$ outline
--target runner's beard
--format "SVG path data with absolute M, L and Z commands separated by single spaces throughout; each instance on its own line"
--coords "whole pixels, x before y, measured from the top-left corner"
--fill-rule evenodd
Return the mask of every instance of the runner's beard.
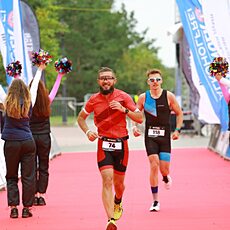
M 103 95 L 107 95 L 113 92 L 114 90 L 114 86 L 111 86 L 109 89 L 105 90 L 100 86 L 100 91 Z

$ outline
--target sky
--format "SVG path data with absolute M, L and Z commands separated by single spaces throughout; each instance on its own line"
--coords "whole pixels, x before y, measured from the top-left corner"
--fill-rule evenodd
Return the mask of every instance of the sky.
M 141 32 L 148 28 L 149 28 L 146 38 L 152 39 L 152 38 L 156 39 L 155 46 L 160 47 L 160 49 L 158 52 L 158 56 L 167 67 L 175 67 L 175 43 L 173 43 L 172 36 L 168 35 L 167 31 L 171 31 L 175 21 L 175 4 L 176 6 L 175 0 L 115 0 L 115 8 L 120 9 L 122 3 L 124 3 L 125 7 L 128 12 L 134 11 L 134 16 L 137 20 L 137 24 L 136 31 Z

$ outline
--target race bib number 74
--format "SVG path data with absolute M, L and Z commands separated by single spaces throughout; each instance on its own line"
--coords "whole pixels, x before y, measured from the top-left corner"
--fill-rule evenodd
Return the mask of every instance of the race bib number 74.
M 120 150 L 122 149 L 122 142 L 115 142 L 103 141 L 102 145 L 102 149 L 107 151 L 111 151 Z

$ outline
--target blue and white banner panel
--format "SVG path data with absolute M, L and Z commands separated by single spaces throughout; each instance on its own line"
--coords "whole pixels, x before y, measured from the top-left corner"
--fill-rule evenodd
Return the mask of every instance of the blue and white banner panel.
M 1 52 L 5 69 L 9 63 L 19 60 L 22 65 L 22 72 L 21 76 L 24 82 L 27 84 L 31 81 L 32 77 L 32 70 L 30 60 L 28 54 L 27 48 L 24 44 L 24 35 L 21 20 L 21 15 L 20 0 L 1 0 L 0 3 L 0 44 Z M 6 76 L 8 85 L 12 81 L 12 77 Z
M 31 8 L 26 2 L 22 1 L 20 1 L 21 11 L 22 18 L 22 22 L 24 34 L 25 45 L 27 49 L 28 53 L 28 57 L 30 58 L 29 62 L 30 64 L 30 68 L 32 68 L 32 73 L 34 77 L 35 75 L 37 70 L 37 66 L 32 66 L 32 52 L 34 51 L 38 51 L 40 48 L 40 34 L 38 22 L 35 14 Z M 29 18 L 30 20 L 27 19 Z
M 215 124 L 220 124 L 219 119 L 216 114 L 214 110 L 208 94 L 203 84 L 201 84 L 201 83 L 194 60 L 192 52 L 191 53 L 191 58 L 190 62 L 192 75 L 192 80 L 194 85 L 198 91 L 200 96 L 199 98 L 198 107 L 198 121 L 199 119 L 202 123 Z
M 218 56 L 220 56 L 225 57 L 230 63 L 230 23 L 229 25 L 230 19 L 230 1 L 228 0 L 222 0 L 217 2 L 216 0 L 202 0 L 201 2 L 202 6 L 206 29 L 208 33 L 211 38 L 213 43 L 217 50 Z
M 221 89 L 217 80 L 209 75 L 209 66 L 214 57 L 220 56 L 218 52 L 217 47 L 215 47 L 211 37 L 207 30 L 203 14 L 203 10 L 202 6 L 198 0 L 186 0 L 188 1 L 180 0 L 176 0 L 179 10 L 184 31 L 190 48 L 192 52 L 197 74 L 199 78 L 200 84 L 205 90 L 207 94 L 213 110 L 217 117 L 221 126 L 222 131 L 226 131 L 228 128 L 228 108 Z M 210 123 L 215 123 L 217 121 L 213 120 L 214 121 Z M 202 94 L 199 95 L 202 97 Z

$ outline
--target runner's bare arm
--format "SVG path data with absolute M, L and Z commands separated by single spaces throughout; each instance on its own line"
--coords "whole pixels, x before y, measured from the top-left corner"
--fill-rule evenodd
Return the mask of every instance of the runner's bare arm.
M 91 131 L 88 126 L 86 122 L 86 120 L 89 114 L 86 113 L 84 109 L 82 110 L 81 110 L 77 118 L 77 121 L 79 126 L 83 131 L 86 135 L 90 141 L 93 141 L 98 138 L 98 136 L 97 132 Z
M 178 103 L 174 94 L 168 91 L 167 90 L 167 95 L 169 103 L 169 105 L 172 111 L 174 111 L 176 115 L 176 128 L 172 135 L 172 139 L 175 140 L 179 138 L 180 129 L 181 129 L 183 122 L 183 112 L 180 107 Z
M 128 109 L 123 106 L 117 101 L 113 100 L 112 102 L 111 100 L 109 107 L 110 105 L 110 108 L 119 110 L 120 111 L 123 113 L 126 113 L 129 118 L 134 121 L 138 123 L 142 123 L 143 121 L 143 116 L 141 112 L 137 109 L 134 111 L 126 110 Z
M 136 103 L 137 108 L 141 111 L 143 117 L 143 112 L 145 97 L 145 93 L 142 93 L 138 98 L 137 105 Z M 141 131 L 137 126 L 137 122 L 132 121 L 134 122 L 132 122 L 132 127 L 133 135 L 136 137 L 140 136 L 142 132 Z

